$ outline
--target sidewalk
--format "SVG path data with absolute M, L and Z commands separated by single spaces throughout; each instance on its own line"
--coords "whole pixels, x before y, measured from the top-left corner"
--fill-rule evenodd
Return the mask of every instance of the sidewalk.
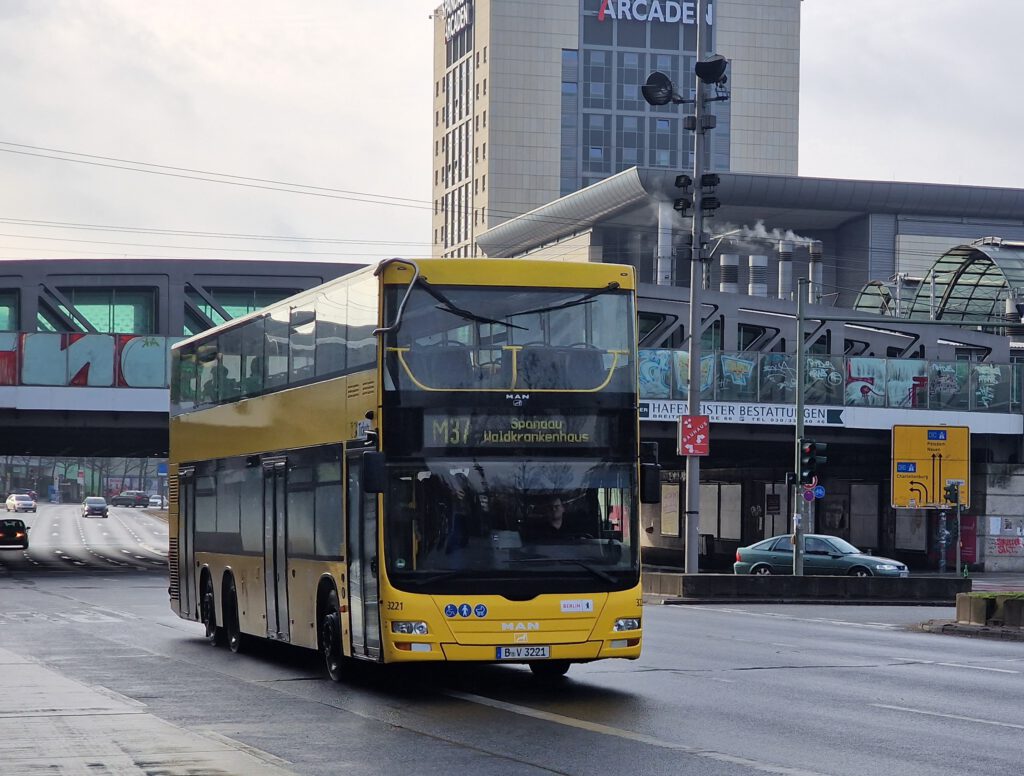
M 5 691 L 0 697 L 0 717 L 8 733 L 0 737 L 0 774 L 74 774 L 97 773 L 120 774 L 244 774 L 248 776 L 290 776 L 288 763 L 210 730 L 191 730 L 162 720 L 147 711 L 145 704 L 104 688 L 89 686 L 69 678 L 25 656 L 0 647 L 0 670 L 4 675 Z

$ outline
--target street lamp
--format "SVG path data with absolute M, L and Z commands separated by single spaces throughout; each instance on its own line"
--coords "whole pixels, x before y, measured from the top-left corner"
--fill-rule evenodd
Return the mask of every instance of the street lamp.
M 652 106 L 688 103 L 694 104 L 694 114 L 684 117 L 684 127 L 694 132 L 690 286 L 688 331 L 689 345 L 688 388 L 688 414 L 699 414 L 701 389 L 700 294 L 703 282 L 702 249 L 702 224 L 705 207 L 704 195 L 713 193 L 704 189 L 715 186 L 717 176 L 704 176 L 704 134 L 715 126 L 715 114 L 705 114 L 706 103 L 728 99 L 726 68 L 729 62 L 719 54 L 702 59 L 704 52 L 705 0 L 696 0 L 696 38 L 697 62 L 695 66 L 695 95 L 693 100 L 682 99 L 669 77 L 661 72 L 653 72 L 641 88 L 644 99 Z M 692 454 L 686 460 L 685 535 L 685 574 L 698 573 L 698 558 L 700 495 L 700 458 Z M 705 85 L 713 86 L 715 93 L 713 97 L 705 97 Z M 717 207 L 717 199 L 709 196 L 707 206 Z

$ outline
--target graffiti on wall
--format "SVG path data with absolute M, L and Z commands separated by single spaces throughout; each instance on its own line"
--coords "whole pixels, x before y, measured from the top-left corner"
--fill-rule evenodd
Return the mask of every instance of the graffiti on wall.
M 0 333 L 0 385 L 156 388 L 167 388 L 170 347 L 182 338 L 155 336 L 72 333 L 10 333 Z

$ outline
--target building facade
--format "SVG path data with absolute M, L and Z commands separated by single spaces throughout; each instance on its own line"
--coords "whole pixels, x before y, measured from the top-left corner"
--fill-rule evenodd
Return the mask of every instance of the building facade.
M 433 254 L 447 257 L 475 255 L 477 233 L 633 166 L 675 170 L 691 168 L 693 139 L 677 106 L 651 107 L 644 102 L 639 89 L 652 70 L 667 72 L 685 97 L 691 94 L 698 28 L 694 0 L 519 0 L 515 3 L 486 0 L 448 0 L 434 13 Z M 714 104 L 718 125 L 711 142 L 709 162 L 711 169 L 795 175 L 797 169 L 800 0 L 716 0 L 706 12 L 708 50 L 728 57 L 731 100 Z

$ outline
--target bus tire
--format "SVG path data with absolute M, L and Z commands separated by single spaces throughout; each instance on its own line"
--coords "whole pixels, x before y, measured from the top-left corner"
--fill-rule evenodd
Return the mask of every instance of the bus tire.
M 328 676 L 333 682 L 340 682 L 344 676 L 343 663 L 344 659 L 341 641 L 341 619 L 339 609 L 339 599 L 336 591 L 331 590 L 328 595 L 320 629 L 320 649 Z
M 244 637 L 240 629 L 237 601 L 237 593 L 233 577 L 228 576 L 225 584 L 226 588 L 223 603 L 224 618 L 225 622 L 224 627 L 227 645 L 231 652 L 238 653 L 243 652 L 244 642 Z
M 546 660 L 544 661 L 533 661 L 528 664 L 535 677 L 544 680 L 553 680 L 562 678 L 567 672 L 570 666 L 570 662 L 566 660 Z
M 211 578 L 204 573 L 200 606 L 201 621 L 206 627 L 205 638 L 213 646 L 222 646 L 225 642 L 224 629 L 216 625 L 215 596 Z

